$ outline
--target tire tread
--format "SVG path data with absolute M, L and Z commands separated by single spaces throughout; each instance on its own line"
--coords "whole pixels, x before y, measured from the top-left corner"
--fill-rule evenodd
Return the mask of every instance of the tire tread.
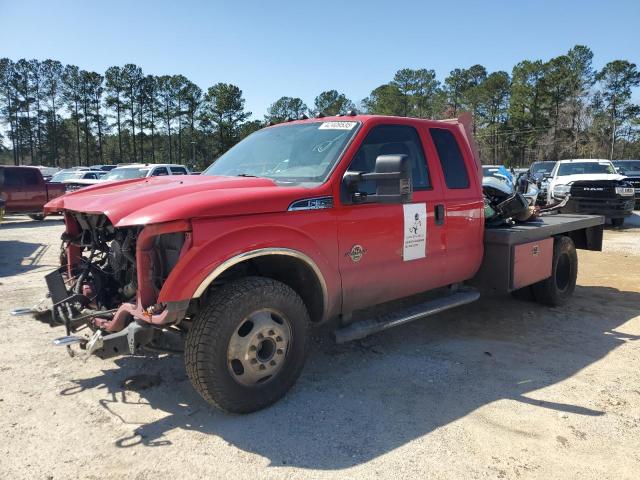
M 224 411 L 235 413 L 248 413 L 270 405 L 282 397 L 299 376 L 302 366 L 293 372 L 293 378 L 287 379 L 285 383 L 291 385 L 258 399 L 253 396 L 242 401 L 228 392 L 224 387 L 225 381 L 219 376 L 227 374 L 209 366 L 221 355 L 226 355 L 228 346 L 225 338 L 216 334 L 220 329 L 220 324 L 230 317 L 229 309 L 258 292 L 268 298 L 282 297 L 294 307 L 304 313 L 303 328 L 300 337 L 304 343 L 304 357 L 308 351 L 310 322 L 305 304 L 297 293 L 287 285 L 267 277 L 246 277 L 231 282 L 216 289 L 211 295 L 203 309 L 198 313 L 187 336 L 185 344 L 185 366 L 187 374 L 196 391 L 209 403 Z

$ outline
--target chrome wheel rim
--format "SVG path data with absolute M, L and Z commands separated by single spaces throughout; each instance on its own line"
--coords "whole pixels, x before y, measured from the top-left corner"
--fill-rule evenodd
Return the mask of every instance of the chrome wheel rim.
M 239 322 L 230 339 L 227 354 L 227 361 L 230 374 L 235 381 L 246 386 L 258 385 L 272 380 L 281 370 L 285 363 L 291 340 L 291 328 L 289 323 L 283 315 L 270 309 L 264 309 L 252 313 Z

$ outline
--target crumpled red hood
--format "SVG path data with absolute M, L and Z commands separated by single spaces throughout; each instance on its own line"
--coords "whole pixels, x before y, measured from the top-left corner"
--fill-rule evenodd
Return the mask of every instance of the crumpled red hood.
M 45 205 L 45 214 L 68 210 L 77 212 L 105 214 L 115 227 L 160 223 L 174 220 L 207 217 L 276 212 L 286 210 L 292 201 L 309 196 L 308 189 L 301 187 L 282 187 L 269 179 L 261 178 L 197 176 L 163 176 L 115 182 L 106 182 L 70 193 L 54 199 Z

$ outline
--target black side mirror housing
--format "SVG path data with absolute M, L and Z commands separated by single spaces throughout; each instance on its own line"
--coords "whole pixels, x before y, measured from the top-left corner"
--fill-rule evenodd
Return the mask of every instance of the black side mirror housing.
M 408 155 L 379 155 L 376 159 L 374 172 L 369 173 L 355 172 L 346 172 L 343 181 L 351 197 L 352 203 L 384 203 L 388 204 L 399 203 L 409 203 L 412 199 L 412 172 Z M 359 191 L 359 183 L 368 180 L 376 182 L 376 193 L 371 195 Z

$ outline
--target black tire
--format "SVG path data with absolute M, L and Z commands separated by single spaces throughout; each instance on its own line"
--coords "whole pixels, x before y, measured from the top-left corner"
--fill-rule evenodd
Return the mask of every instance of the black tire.
M 43 221 L 45 217 L 44 214 L 30 214 L 28 215 L 31 219 L 39 221 Z
M 625 221 L 625 218 L 612 218 L 611 221 L 613 227 L 615 227 L 619 228 L 623 226 Z
M 222 410 L 232 413 L 248 413 L 267 407 L 283 397 L 294 384 L 302 371 L 307 356 L 310 334 L 310 322 L 307 308 L 298 294 L 288 286 L 272 279 L 260 277 L 246 277 L 229 283 L 215 290 L 211 295 L 206 305 L 197 315 L 187 336 L 185 347 L 185 365 L 188 376 L 193 386 L 206 401 Z M 232 340 L 240 336 L 240 332 L 250 322 L 253 330 L 253 323 L 246 320 L 258 312 L 263 315 L 266 310 L 287 324 L 289 336 L 285 351 L 277 350 L 284 360 L 275 374 L 264 382 L 246 385 L 239 382 L 243 373 L 237 374 L 233 360 L 228 359 L 232 346 Z M 247 366 L 249 376 L 256 374 L 254 365 L 249 365 L 247 357 L 243 357 L 242 370 Z M 256 333 L 251 330 L 241 337 L 248 337 Z
M 536 302 L 552 306 L 559 306 L 565 304 L 573 293 L 575 289 L 578 270 L 578 261 L 576 249 L 572 239 L 566 236 L 555 237 L 552 264 L 552 275 L 548 278 L 531 286 Z

